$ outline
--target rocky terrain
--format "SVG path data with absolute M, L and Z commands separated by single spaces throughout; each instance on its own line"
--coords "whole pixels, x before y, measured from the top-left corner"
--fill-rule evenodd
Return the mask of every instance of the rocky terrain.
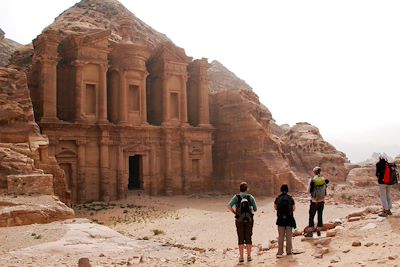
M 0 67 L 3 67 L 8 65 L 11 55 L 20 47 L 22 45 L 10 39 L 6 38 L 5 39 L 5 34 L 3 30 L 0 27 Z
M 41 194 L 56 195 L 60 197 L 64 202 L 69 203 L 64 173 L 58 165 L 54 157 L 49 157 L 47 149 L 48 143 L 47 137 L 41 135 L 38 126 L 34 120 L 34 116 L 25 73 L 12 69 L 0 67 L 0 179 L 0 193 L 16 195 L 33 194 Z M 1 220 L 9 220 L 8 214 L 1 214 Z M 30 223 L 38 222 L 42 219 L 30 221 Z M 4 204 L 10 201 L 5 201 L 3 206 L 8 206 Z

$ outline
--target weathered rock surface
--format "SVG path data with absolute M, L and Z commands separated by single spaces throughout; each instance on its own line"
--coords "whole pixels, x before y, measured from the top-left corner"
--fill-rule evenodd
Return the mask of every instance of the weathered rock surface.
M 312 169 L 316 166 L 320 166 L 324 176 L 333 181 L 345 181 L 348 171 L 345 164 L 349 161 L 344 153 L 337 150 L 330 144 L 323 139 L 317 127 L 305 122 L 294 124 L 281 138 L 283 145 L 283 149 L 287 158 L 289 159 L 291 168 L 298 177 L 304 181 L 307 181 L 312 175 Z
M 13 53 L 15 51 L 22 45 L 10 39 L 6 38 L 5 37 L 5 33 L 0 28 L 0 67 L 5 66 L 9 63 L 9 59 Z
M 4 227 L 25 225 L 37 223 L 45 223 L 72 218 L 75 216 L 74 211 L 68 207 L 56 197 L 47 195 L 43 195 L 39 196 L 20 196 L 16 197 L 6 196 L 0 196 L 0 227 Z
M 352 185 L 353 186 L 362 186 L 360 187 L 366 186 L 377 185 L 377 179 L 375 175 L 375 166 L 369 165 L 371 166 L 364 166 L 351 169 L 347 176 L 347 177 L 346 181 Z
M 0 142 L 10 142 L 14 143 L 23 142 L 27 142 L 30 135 L 39 135 L 39 129 L 34 120 L 33 111 L 25 73 L 17 71 L 12 69 L 0 67 Z
M 47 153 L 48 138 L 40 135 L 39 128 L 34 119 L 32 104 L 27 84 L 25 73 L 12 69 L 0 67 L 0 193 L 18 194 L 43 193 L 49 194 L 54 192 L 64 201 L 68 203 L 68 195 L 64 173 L 57 163 L 54 157 L 49 157 Z M 55 180 L 49 181 L 49 176 L 44 173 L 52 174 Z
M 281 184 L 287 183 L 292 190 L 300 190 L 304 189 L 304 185 L 298 180 L 296 176 L 291 170 L 287 160 L 284 157 L 278 138 L 270 134 L 270 122 L 272 118 L 271 113 L 261 105 L 257 96 L 251 90 L 230 90 L 226 88 L 228 90 L 213 90 L 218 91 L 210 95 L 210 102 L 211 122 L 216 129 L 215 136 L 215 141 L 213 153 L 214 169 L 220 187 L 230 192 L 237 190 L 239 182 L 245 180 L 250 183 L 251 191 L 258 194 L 271 195 L 276 194 L 280 189 Z
M 226 90 L 245 90 L 252 91 L 252 88 L 244 81 L 239 78 L 219 62 L 215 59 L 211 64 L 211 66 L 208 71 L 209 81 L 209 91 L 213 93 Z

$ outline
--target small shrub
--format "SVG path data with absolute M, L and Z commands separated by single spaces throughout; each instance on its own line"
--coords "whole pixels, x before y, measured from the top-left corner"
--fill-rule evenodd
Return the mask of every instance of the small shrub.
M 35 234 L 34 239 L 41 239 L 42 236 L 39 234 L 40 235 L 36 235 Z
M 153 229 L 154 236 L 155 235 L 165 234 L 164 233 L 164 231 L 159 229 Z
M 147 236 L 145 236 L 141 239 L 145 240 L 149 240 L 149 237 Z
M 193 241 L 197 239 L 196 237 L 191 237 L 191 241 L 192 239 Z

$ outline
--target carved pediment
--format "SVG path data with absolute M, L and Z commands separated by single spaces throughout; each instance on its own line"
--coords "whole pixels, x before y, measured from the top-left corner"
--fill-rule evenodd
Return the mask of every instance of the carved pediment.
M 62 151 L 56 154 L 56 158 L 77 158 L 77 154 L 73 151 L 69 149 L 65 149 L 67 150 L 62 150 Z
M 151 57 L 151 61 L 153 62 L 160 61 L 171 61 L 183 63 L 188 63 L 192 61 L 192 58 L 187 56 L 183 48 L 178 47 L 173 44 L 174 43 L 168 42 L 164 42 L 157 48 Z
M 134 144 L 130 144 L 126 145 L 123 149 L 124 152 L 133 153 L 141 153 L 146 152 L 150 150 L 150 147 L 144 144 L 140 143 L 136 143 Z

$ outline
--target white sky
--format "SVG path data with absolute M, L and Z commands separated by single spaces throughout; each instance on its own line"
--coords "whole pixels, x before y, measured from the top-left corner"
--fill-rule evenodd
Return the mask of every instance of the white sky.
M 269 108 L 278 124 L 306 121 L 318 127 L 325 140 L 333 144 L 355 162 L 369 158 L 373 152 L 385 152 L 392 156 L 400 154 L 400 118 L 399 114 L 400 94 L 400 1 L 340 0 L 331 1 L 317 0 L 294 0 L 278 1 L 256 0 L 249 1 L 229 0 L 204 0 L 200 1 L 178 0 L 120 0 L 124 5 L 138 17 L 158 31 L 164 33 L 179 46 L 185 48 L 187 54 L 195 58 L 208 57 L 211 63 L 215 58 L 249 84 L 259 96 L 261 101 Z M 74 4 L 77 0 L 0 0 L 0 26 L 6 33 L 6 37 L 25 44 L 33 39 L 63 11 Z

